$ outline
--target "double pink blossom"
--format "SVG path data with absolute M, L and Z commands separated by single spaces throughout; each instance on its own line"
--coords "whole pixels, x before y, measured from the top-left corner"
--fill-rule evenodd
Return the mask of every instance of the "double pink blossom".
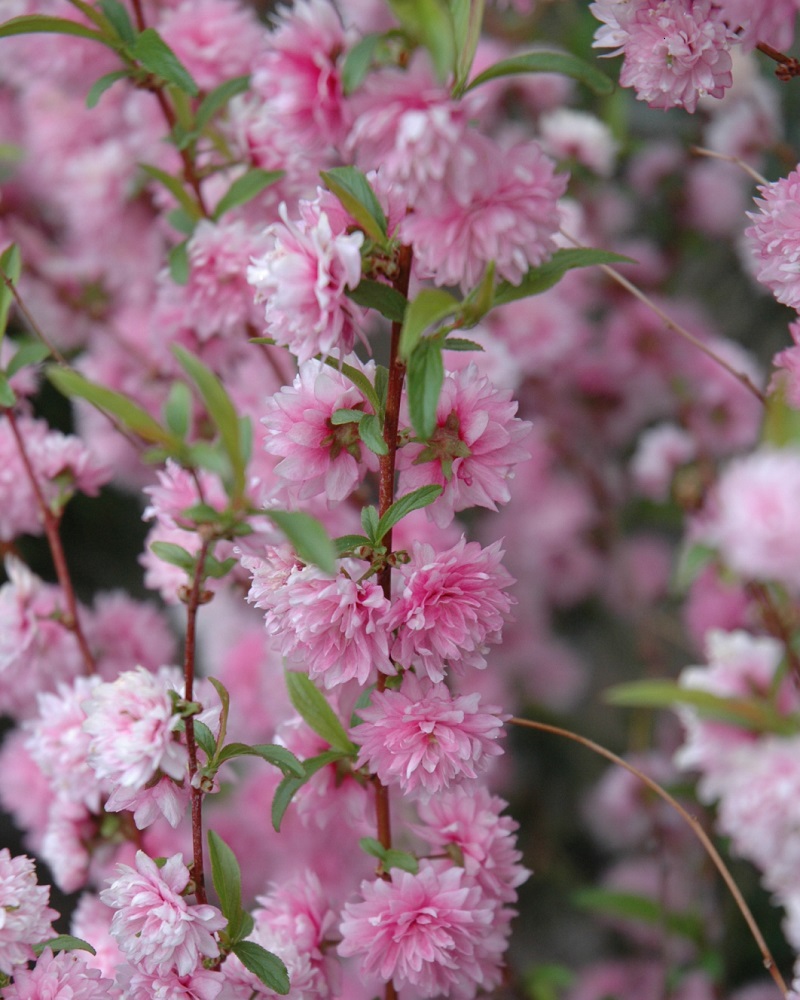
M 0 850 L 0 972 L 10 975 L 16 967 L 34 958 L 33 947 L 53 935 L 52 921 L 58 917 L 57 912 L 49 907 L 49 887 L 38 885 L 34 863 L 26 856 L 12 857 L 8 849 L 4 848 Z

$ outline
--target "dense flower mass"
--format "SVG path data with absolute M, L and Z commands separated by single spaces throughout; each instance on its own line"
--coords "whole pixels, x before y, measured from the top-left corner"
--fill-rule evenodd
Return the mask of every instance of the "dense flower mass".
M 787 176 L 759 188 L 761 197 L 755 200 L 759 211 L 748 213 L 753 225 L 746 230 L 748 245 L 755 259 L 757 279 L 773 292 L 778 301 L 800 310 L 800 172 L 796 169 Z
M 108 1000 L 115 995 L 113 980 L 102 977 L 99 970 L 89 967 L 78 952 L 61 952 L 54 954 L 49 948 L 44 950 L 32 970 L 16 969 L 13 983 L 4 989 L 4 997 L 8 1000 L 41 1000 L 68 997 L 72 1000 Z

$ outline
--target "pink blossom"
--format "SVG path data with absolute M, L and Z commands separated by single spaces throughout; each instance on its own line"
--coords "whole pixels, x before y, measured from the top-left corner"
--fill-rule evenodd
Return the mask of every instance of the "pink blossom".
M 25 856 L 12 857 L 8 849 L 4 848 L 0 850 L 0 971 L 10 976 L 16 967 L 35 958 L 31 947 L 55 935 L 51 923 L 58 916 L 57 912 L 49 907 L 49 887 L 38 885 L 34 863 Z
M 296 943 L 298 948 L 310 954 L 315 961 L 321 961 L 323 956 L 322 949 L 324 942 L 330 935 L 335 918 L 318 877 L 312 871 L 306 871 L 289 882 L 273 888 L 268 895 L 257 897 L 258 908 L 253 911 L 253 916 L 257 924 L 266 924 Z
M 338 949 L 341 956 L 360 956 L 362 974 L 377 974 L 384 981 L 391 980 L 398 991 L 409 985 L 418 997 L 450 996 L 472 998 L 480 987 L 494 985 L 493 969 L 480 959 L 481 943 L 490 930 L 495 911 L 483 897 L 480 889 L 460 867 L 447 867 L 423 860 L 416 876 L 404 871 L 395 871 L 391 881 L 378 880 L 361 883 L 361 900 L 345 905 L 341 927 L 342 941 Z
M 533 141 L 502 150 L 490 140 L 475 133 L 461 156 L 471 150 L 473 158 L 464 177 L 451 187 L 429 189 L 413 211 L 400 225 L 401 238 L 414 246 L 416 264 L 421 274 L 432 277 L 437 285 L 460 285 L 465 292 L 478 282 L 490 260 L 495 262 L 497 275 L 518 286 L 527 271 L 549 259 L 556 247 L 553 237 L 559 228 L 557 201 L 566 189 L 567 175 L 555 174 L 554 164 Z
M 326 355 L 336 350 L 345 353 L 352 348 L 356 333 L 354 308 L 346 297 L 345 290 L 355 288 L 361 280 L 361 248 L 364 238 L 363 233 L 334 232 L 326 213 L 320 211 L 312 224 L 307 218 L 294 222 L 289 220 L 286 208 L 283 204 L 280 211 L 283 222 L 268 227 L 267 234 L 273 242 L 272 250 L 254 259 L 247 272 L 248 282 L 256 288 L 256 302 L 265 302 L 266 332 L 277 344 L 288 347 L 302 363 L 319 353 Z
M 693 439 L 686 431 L 674 424 L 663 423 L 649 429 L 640 436 L 635 453 L 631 461 L 631 476 L 636 489 L 645 496 L 656 501 L 665 501 L 668 497 L 673 477 L 678 468 L 695 458 L 696 445 Z
M 70 929 L 70 933 L 91 943 L 96 954 L 84 953 L 86 964 L 98 969 L 104 977 L 113 977 L 119 967 L 124 961 L 124 957 L 110 931 L 110 926 L 115 911 L 100 900 L 97 895 L 89 892 L 82 894 L 73 913 Z
M 43 833 L 54 798 L 54 793 L 51 784 L 38 767 L 26 748 L 26 733 L 18 727 L 6 735 L 0 748 L 0 802 L 4 810 L 10 814 L 18 828 L 25 833 L 24 843 L 31 852 L 40 853 Z
M 337 410 L 352 409 L 371 414 L 371 408 L 362 393 L 345 375 L 313 358 L 302 365 L 291 386 L 285 386 L 267 401 L 267 415 L 261 419 L 267 430 L 264 446 L 268 453 L 282 457 L 274 470 L 292 501 L 301 501 L 323 493 L 329 503 L 345 500 L 359 485 L 366 469 L 377 470 L 377 457 L 360 441 L 357 423 L 333 424 L 332 417 Z M 355 364 L 373 381 L 375 364 L 363 366 L 353 358 L 348 358 L 348 363 Z
M 446 374 L 437 407 L 436 427 L 427 445 L 411 444 L 402 449 L 398 456 L 398 464 L 402 470 L 400 481 L 402 493 L 407 493 L 424 485 L 437 484 L 443 486 L 443 494 L 427 510 L 433 521 L 441 527 L 447 526 L 456 512 L 476 506 L 497 510 L 497 503 L 506 503 L 511 498 L 507 481 L 513 477 L 514 466 L 530 455 L 522 443 L 532 426 L 516 417 L 517 406 L 508 391 L 498 391 L 471 365 L 463 371 Z
M 754 224 L 745 231 L 748 246 L 756 262 L 756 275 L 759 281 L 773 292 L 778 301 L 796 309 L 800 308 L 800 169 L 795 169 L 786 177 L 759 187 L 760 198 L 755 199 L 758 211 L 747 214 Z
M 97 661 L 99 674 L 106 680 L 115 678 L 119 674 L 140 665 L 153 672 L 162 664 L 173 660 L 176 652 L 176 644 L 165 615 L 153 604 L 137 601 L 122 591 L 113 591 L 97 595 L 92 609 L 84 625 L 88 640 Z
M 393 602 L 386 624 L 389 630 L 397 630 L 397 637 L 392 648 L 392 659 L 409 667 L 415 667 L 436 682 L 443 680 L 448 661 L 459 670 L 464 667 L 485 668 L 487 645 L 500 642 L 502 628 L 515 601 L 504 592 L 515 582 L 502 565 L 503 552 L 498 541 L 485 549 L 462 536 L 458 544 L 437 554 L 430 544 L 412 543 L 410 562 L 402 567 L 403 585 L 401 593 Z
M 161 868 L 141 851 L 136 853 L 136 869 L 123 865 L 118 866 L 119 876 L 100 895 L 101 900 L 117 911 L 112 920 L 111 931 L 121 949 L 137 970 L 149 975 L 163 975 L 174 971 L 180 976 L 186 976 L 195 970 L 203 957 L 216 958 L 220 950 L 213 934 L 226 926 L 227 921 L 216 907 L 207 904 L 190 906 L 182 894 L 189 882 L 190 875 L 179 853 L 171 856 Z
M 88 881 L 91 858 L 88 846 L 98 839 L 98 817 L 91 814 L 85 805 L 62 796 L 54 799 L 49 810 L 40 850 L 41 856 L 52 872 L 54 882 L 62 892 L 71 893 L 84 888 Z
M 159 973 L 148 973 L 124 965 L 118 972 L 117 978 L 123 987 L 125 1000 L 215 1000 L 225 986 L 225 980 L 220 973 L 199 967 L 186 974 L 180 974 L 174 970 L 169 970 Z
M 374 669 L 386 674 L 395 674 L 388 652 L 388 634 L 383 621 L 389 606 L 380 586 L 372 580 L 357 581 L 364 569 L 354 562 L 342 567 L 353 571 L 349 576 L 341 572 L 332 579 L 313 566 L 292 570 L 283 584 L 270 592 L 250 592 L 247 599 L 265 610 L 265 623 L 268 634 L 275 638 L 289 665 L 307 671 L 312 679 L 320 679 L 327 689 L 354 679 L 365 685 L 374 677 Z
M 90 966 L 83 957 L 83 952 L 60 952 L 54 955 L 48 947 L 42 953 L 33 969 L 19 968 L 15 970 L 13 983 L 5 987 L 3 995 L 8 1000 L 47 1000 L 59 998 L 69 998 L 73 1000 L 110 1000 L 115 996 L 113 980 L 102 978 L 100 971 Z
M 602 177 L 609 177 L 613 172 L 618 146 L 608 125 L 590 113 L 564 108 L 560 108 L 542 116 L 540 122 L 541 144 L 546 152 L 558 160 L 573 159 Z
M 776 374 L 770 385 L 770 391 L 784 391 L 789 405 L 795 409 L 800 409 L 800 321 L 796 320 L 789 324 L 789 330 L 794 344 L 776 354 L 773 360 L 773 364 L 784 371 Z

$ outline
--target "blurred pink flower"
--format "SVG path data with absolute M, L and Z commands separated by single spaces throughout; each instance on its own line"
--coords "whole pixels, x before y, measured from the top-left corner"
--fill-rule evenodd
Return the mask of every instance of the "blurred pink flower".
M 4 848 L 0 850 L 0 912 L 2 916 L 0 923 L 0 971 L 8 975 L 12 974 L 15 968 L 35 958 L 32 947 L 55 934 L 50 923 L 59 916 L 57 912 L 48 906 L 50 889 L 46 886 L 39 886 L 33 862 L 26 856 L 12 857 L 8 849 Z

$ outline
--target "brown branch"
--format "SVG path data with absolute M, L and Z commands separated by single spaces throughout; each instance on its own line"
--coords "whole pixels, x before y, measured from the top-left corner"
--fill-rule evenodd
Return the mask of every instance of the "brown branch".
M 778 64 L 775 70 L 775 76 L 783 82 L 787 82 L 795 77 L 800 76 L 800 61 L 779 51 L 768 44 L 763 42 L 756 43 L 756 49 L 775 61 Z

